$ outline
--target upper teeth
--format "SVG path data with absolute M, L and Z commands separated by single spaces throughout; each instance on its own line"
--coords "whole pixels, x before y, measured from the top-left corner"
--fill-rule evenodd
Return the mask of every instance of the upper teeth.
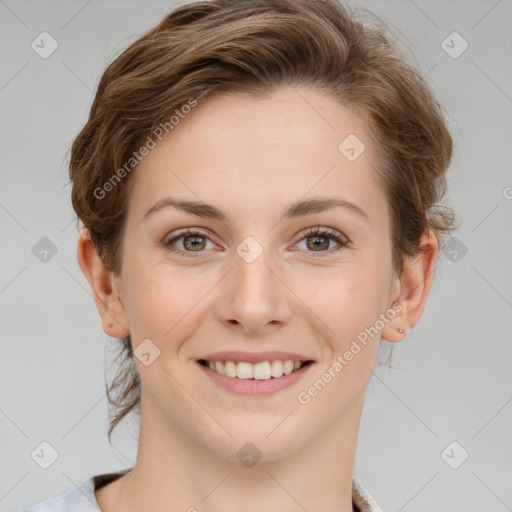
M 302 366 L 303 362 L 299 361 L 288 360 L 284 361 L 277 360 L 275 361 L 265 361 L 254 364 L 248 362 L 220 361 L 207 361 L 209 368 L 223 375 L 230 377 L 236 377 L 242 379 L 252 379 L 267 380 L 273 377 L 280 377 L 284 374 L 287 375 Z

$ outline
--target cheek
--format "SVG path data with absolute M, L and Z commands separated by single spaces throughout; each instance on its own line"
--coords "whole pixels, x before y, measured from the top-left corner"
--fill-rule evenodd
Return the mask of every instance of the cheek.
M 349 403 L 356 401 L 362 396 L 370 378 L 378 353 L 380 338 L 380 332 L 374 327 L 385 306 L 385 274 L 375 265 L 354 266 L 350 269 L 346 268 L 333 272 L 325 279 L 316 279 L 317 287 L 309 286 L 309 296 L 304 287 L 304 295 L 300 295 L 308 306 L 322 321 L 316 321 L 315 328 L 320 331 L 325 342 L 319 377 L 305 386 L 299 399 L 301 404 L 314 400 L 320 416 L 328 410 L 329 417 L 334 421 L 345 410 Z
M 297 291 L 297 295 L 306 307 L 320 320 L 326 337 L 336 349 L 341 349 L 364 328 L 374 323 L 385 303 L 385 286 L 384 274 L 378 266 L 358 260 L 339 268 L 330 268 L 308 274 L 301 274 L 290 288 Z
M 187 337 L 192 326 L 197 326 L 197 318 L 207 301 L 207 293 L 219 279 L 211 275 L 199 271 L 198 267 L 189 269 L 172 267 L 163 263 L 148 264 L 148 258 L 141 257 L 138 263 L 132 265 L 131 270 L 132 279 L 129 292 L 131 299 L 128 313 L 131 328 L 138 340 L 150 338 L 162 349 L 169 345 L 173 339 L 183 339 Z

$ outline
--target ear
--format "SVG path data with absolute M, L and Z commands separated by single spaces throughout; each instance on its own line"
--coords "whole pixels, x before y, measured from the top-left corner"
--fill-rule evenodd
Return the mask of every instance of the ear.
M 78 238 L 77 257 L 80 266 L 91 287 L 96 305 L 101 317 L 103 330 L 107 335 L 117 338 L 121 338 L 129 335 L 129 330 L 121 290 L 118 291 L 118 280 L 108 268 L 104 264 L 90 238 L 90 235 L 87 229 L 83 229 Z
M 426 230 L 423 234 L 420 241 L 421 252 L 413 258 L 409 258 L 401 275 L 395 278 L 390 302 L 395 312 L 393 319 L 384 326 L 381 337 L 389 342 L 398 342 L 404 340 L 411 328 L 419 321 L 423 313 L 434 276 L 435 265 L 438 253 L 438 242 L 433 230 Z

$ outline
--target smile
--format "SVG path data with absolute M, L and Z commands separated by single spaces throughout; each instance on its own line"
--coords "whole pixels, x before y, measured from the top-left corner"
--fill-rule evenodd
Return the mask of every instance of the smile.
M 276 360 L 270 361 L 261 361 L 255 364 L 243 361 L 209 361 L 201 359 L 196 361 L 198 368 L 204 372 L 215 385 L 237 395 L 252 396 L 267 396 L 291 386 L 299 381 L 314 365 L 313 361 Z
M 200 364 L 207 366 L 212 370 L 219 374 L 232 378 L 245 379 L 268 380 L 272 378 L 279 378 L 284 375 L 288 375 L 306 365 L 311 363 L 311 361 L 297 361 L 289 360 L 283 361 L 279 360 L 269 361 L 263 361 L 255 364 L 241 361 L 237 362 L 231 361 L 213 361 L 199 360 Z

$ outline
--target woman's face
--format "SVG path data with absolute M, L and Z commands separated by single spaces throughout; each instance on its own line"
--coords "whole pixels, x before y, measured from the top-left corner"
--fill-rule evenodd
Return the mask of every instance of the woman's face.
M 176 432 L 226 458 L 235 459 L 240 448 L 250 440 L 269 460 L 289 454 L 310 442 L 338 430 L 345 421 L 357 418 L 376 357 L 382 329 L 394 329 L 390 307 L 400 292 L 400 282 L 392 269 L 389 216 L 385 193 L 377 182 L 372 152 L 361 117 L 316 90 L 289 87 L 260 100 L 231 94 L 219 94 L 202 99 L 140 163 L 133 176 L 122 255 L 122 272 L 117 284 L 136 355 L 135 361 L 142 380 L 142 421 Z M 250 380 L 218 375 L 198 362 L 202 359 L 254 361 L 253 357 L 267 351 L 294 353 L 263 355 L 270 364 L 259 364 L 256 372 L 281 371 L 275 360 L 302 359 L 314 362 L 289 376 Z M 314 200 L 334 200 L 340 203 L 328 208 L 312 204 L 301 207 L 297 204 Z M 210 205 L 182 208 L 164 205 L 169 200 Z M 255 371 L 253 365 L 234 365 L 235 371 Z M 278 390 L 272 388 L 281 378 L 288 385 Z M 214 353 L 227 351 L 249 353 L 224 355 Z M 186 228 L 196 235 L 182 235 Z M 231 388 L 228 379 L 240 388 Z

